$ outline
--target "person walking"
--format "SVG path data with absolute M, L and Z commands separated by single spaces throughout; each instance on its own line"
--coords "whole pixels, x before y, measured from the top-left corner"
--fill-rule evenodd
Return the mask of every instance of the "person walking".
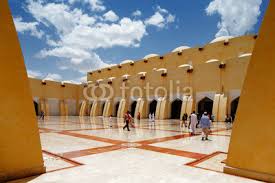
M 200 125 L 202 129 L 202 141 L 206 140 L 210 140 L 208 138 L 208 136 L 210 133 L 211 122 L 209 116 L 208 117 L 207 112 L 204 112 L 204 113 L 201 118 L 200 121 Z
M 40 118 L 41 119 L 44 121 L 45 116 L 45 112 L 42 110 L 41 109 Z
M 227 114 L 225 120 L 226 124 L 226 128 L 227 130 L 231 129 L 232 125 L 232 121 L 233 121 L 231 116 Z
M 129 126 L 130 121 L 131 123 L 131 116 L 129 111 L 128 110 L 124 116 L 124 122 L 126 123 L 124 127 L 123 126 L 123 131 L 126 127 L 128 131 L 130 131 Z
M 192 115 L 191 113 L 190 121 L 191 131 L 191 135 L 195 135 L 196 133 L 196 126 L 198 122 L 197 115 L 196 116 L 195 111 L 193 111 Z
M 141 116 L 140 112 L 138 112 L 137 117 L 138 122 L 140 122 Z
M 155 120 L 155 114 L 153 112 L 151 119 L 152 117 L 152 121 L 154 124 Z
M 112 121 L 113 123 L 112 119 L 112 115 L 110 115 L 109 120 L 109 126 L 112 127 Z
M 152 118 L 152 116 L 150 112 L 149 114 L 149 122 L 151 122 Z
M 187 126 L 187 121 L 188 117 L 187 113 L 184 113 L 183 117 L 182 118 L 182 122 L 181 127 L 183 127 L 183 124 L 186 128 Z

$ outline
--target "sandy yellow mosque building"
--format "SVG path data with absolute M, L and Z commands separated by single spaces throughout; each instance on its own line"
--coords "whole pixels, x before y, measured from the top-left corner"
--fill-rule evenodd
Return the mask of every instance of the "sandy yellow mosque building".
M 181 46 L 164 55 L 150 54 L 137 61 L 126 60 L 117 65 L 87 73 L 87 83 L 80 85 L 69 83 L 39 80 L 29 78 L 35 107 L 38 115 L 42 109 L 47 115 L 54 116 L 71 116 L 75 115 L 86 116 L 108 116 L 123 117 L 123 115 L 128 109 L 136 118 L 138 113 L 144 118 L 148 118 L 149 113 L 155 114 L 156 119 L 180 119 L 185 112 L 189 114 L 194 110 L 201 114 L 204 110 L 212 114 L 216 120 L 222 121 L 227 113 L 235 116 L 240 94 L 247 68 L 257 36 L 255 35 L 248 35 L 239 37 L 220 37 L 215 39 L 208 44 L 192 48 L 185 46 Z

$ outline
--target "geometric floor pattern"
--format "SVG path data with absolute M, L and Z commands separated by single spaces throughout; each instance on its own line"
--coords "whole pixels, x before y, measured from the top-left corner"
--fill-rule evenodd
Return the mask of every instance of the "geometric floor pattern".
M 152 123 L 147 120 L 135 121 L 135 128 L 131 127 L 131 132 L 122 129 L 124 124 L 122 119 L 113 118 L 111 125 L 108 118 L 96 117 L 92 118 L 88 117 L 48 117 L 43 121 L 39 120 L 39 128 L 41 141 L 43 152 L 44 164 L 48 172 L 42 175 L 14 181 L 10 181 L 13 183 L 32 182 L 30 183 L 66 182 L 129 183 L 142 183 L 165 182 L 173 183 L 188 182 L 258 182 L 253 180 L 235 176 L 227 175 L 222 172 L 227 155 L 230 138 L 231 130 L 227 130 L 225 123 L 213 123 L 211 130 L 210 141 L 201 141 L 201 129 L 196 129 L 197 136 L 190 136 L 187 128 L 181 127 L 179 120 L 162 120 Z

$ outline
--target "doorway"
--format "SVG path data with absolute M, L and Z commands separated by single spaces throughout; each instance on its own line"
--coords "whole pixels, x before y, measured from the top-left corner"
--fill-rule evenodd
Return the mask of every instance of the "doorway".
M 151 101 L 151 102 L 149 106 L 149 113 L 152 114 L 154 113 L 155 115 L 157 105 L 157 101 L 155 100 Z
M 206 97 L 205 98 L 201 100 L 198 104 L 198 112 L 200 116 L 205 112 L 206 112 L 211 115 L 212 115 L 213 104 L 213 100 L 209 99 L 211 98 Z
M 237 111 L 240 97 L 239 97 L 235 99 L 231 102 L 231 116 L 234 122 Z
M 133 118 L 135 114 L 136 104 L 137 106 L 137 101 L 133 101 L 131 105 L 131 115 Z
M 182 100 L 178 99 L 177 99 L 173 101 L 171 105 L 171 119 L 180 119 L 181 111 L 182 104 Z

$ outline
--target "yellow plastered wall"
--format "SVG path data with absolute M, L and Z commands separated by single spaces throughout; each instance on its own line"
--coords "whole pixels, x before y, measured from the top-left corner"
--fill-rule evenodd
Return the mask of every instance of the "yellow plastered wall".
M 0 108 L 0 122 L 1 126 L 0 131 L 0 182 L 5 182 L 6 180 L 24 177 L 39 174 L 45 172 L 43 161 L 38 129 L 31 93 L 24 61 L 11 14 L 9 9 L 7 0 L 2 0 L 0 4 L 0 21 L 3 26 L 0 26 L 0 71 L 1 75 L 0 80 L 1 87 L 0 94 L 1 103 Z
M 168 74 L 174 74 L 169 72 L 171 69 L 175 70 L 179 65 L 184 64 L 188 64 L 190 61 L 194 65 L 205 63 L 208 60 L 213 59 L 217 59 L 222 61 L 230 59 L 236 57 L 238 57 L 240 53 L 251 53 L 253 49 L 255 41 L 252 35 L 248 35 L 230 39 L 229 46 L 225 46 L 223 41 L 209 44 L 205 45 L 203 51 L 199 51 L 197 47 L 191 48 L 183 51 L 181 57 L 176 53 L 168 53 L 164 55 L 164 59 L 161 59 L 158 57 L 149 58 L 147 63 L 144 62 L 144 59 L 141 59 L 135 62 L 134 65 L 127 64 L 123 64 L 121 68 L 114 66 L 109 69 L 107 68 L 101 69 L 100 72 L 96 71 L 87 73 L 87 77 L 89 81 L 95 81 L 101 79 L 112 77 L 119 78 L 126 73 L 132 76 L 144 71 L 146 72 L 150 71 L 154 68 L 167 68 L 168 70 Z M 183 69 L 180 69 L 182 74 L 181 75 L 181 79 L 187 76 L 187 74 L 183 74 Z M 186 83 L 191 81 L 186 77 Z
M 212 115 L 214 115 L 216 120 L 220 120 L 218 118 L 219 107 L 220 101 L 220 96 L 222 95 L 218 94 L 215 94 L 213 104 Z
M 125 98 L 125 104 L 124 112 L 129 109 L 133 97 L 136 100 L 141 97 L 138 91 L 130 93 L 130 90 L 136 87 L 141 87 L 142 93 L 142 98 L 144 98 L 144 111 L 142 117 L 148 117 L 149 111 L 147 98 L 162 98 L 165 94 L 161 89 L 157 96 L 155 95 L 154 90 L 150 90 L 147 94 L 144 88 L 149 82 L 151 88 L 155 89 L 159 87 L 164 87 L 169 92 L 167 94 L 170 99 L 170 95 L 174 96 L 178 86 L 181 87 L 180 95 L 186 95 L 182 87 L 191 87 L 192 89 L 191 93 L 186 94 L 195 96 L 197 92 L 211 92 L 220 93 L 221 89 L 223 89 L 225 94 L 229 93 L 232 90 L 241 90 L 247 66 L 249 62 L 249 57 L 239 58 L 237 53 L 240 53 L 243 49 L 236 47 L 240 50 L 235 51 L 231 58 L 226 61 L 226 68 L 222 70 L 219 67 L 219 63 L 213 63 L 209 64 L 205 63 L 197 63 L 194 67 L 193 73 L 186 73 L 186 70 L 176 67 L 185 62 L 174 58 L 177 56 L 173 55 L 162 60 L 162 67 L 168 67 L 168 74 L 166 77 L 162 77 L 160 72 L 152 70 L 146 70 L 146 68 L 136 68 L 142 71 L 147 71 L 145 80 L 141 80 L 139 74 L 130 76 L 126 82 L 121 81 L 123 77 L 119 76 L 112 80 L 112 86 L 114 91 L 114 95 L 113 99 L 118 98 Z M 248 45 L 252 44 L 253 36 L 248 36 L 237 39 L 239 40 L 233 43 L 238 45 L 241 40 L 249 42 Z M 128 88 L 124 96 L 120 88 L 124 82 Z M 168 100 L 167 107 L 168 113 L 165 118 L 169 118 L 169 113 L 171 109 L 171 102 Z M 156 112 L 156 119 L 159 119 L 160 102 L 159 101 Z M 192 111 L 195 107 L 193 100 L 189 104 L 189 111 Z M 218 112 L 218 100 L 214 103 L 217 104 L 215 108 L 216 110 L 215 115 L 217 119 Z M 153 58 L 157 68 L 158 62 L 158 58 Z M 107 73 L 115 75 L 116 73 L 112 70 Z M 106 78 L 101 84 L 106 84 L 108 79 Z M 124 72 L 124 69 L 120 69 L 120 74 Z M 247 48 L 246 47 L 247 52 L 252 51 Z M 218 44 L 220 46 L 224 47 L 224 45 Z M 136 67 L 136 64 L 130 67 Z M 177 81 L 181 82 L 177 85 Z M 173 85 L 171 87 L 171 80 Z M 229 48 L 224 48 L 225 50 Z
M 275 37 L 275 1 L 270 1 L 270 3 L 262 25 L 248 69 L 241 96 L 235 123 L 233 128 L 226 165 L 225 172 L 229 173 L 258 179 L 271 182 L 275 182 L 275 148 L 275 132 L 274 134 L 275 124 L 274 116 L 275 112 L 275 102 L 274 88 L 275 74 L 274 70 L 275 66 L 275 51 L 274 47 Z
M 227 97 L 225 95 L 221 95 L 220 98 L 219 102 L 218 117 L 218 121 L 225 121 L 225 119 L 227 111 Z

